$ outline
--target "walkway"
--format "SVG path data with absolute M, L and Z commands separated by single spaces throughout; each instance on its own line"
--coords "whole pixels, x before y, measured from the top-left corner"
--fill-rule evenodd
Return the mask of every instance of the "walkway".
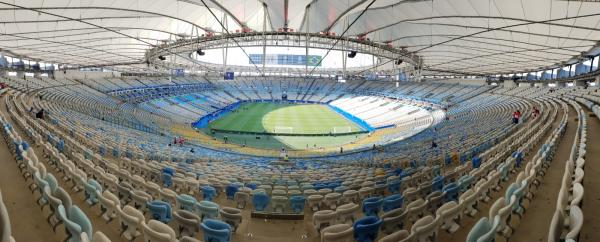
M 600 240 L 600 208 L 600 184 L 600 180 L 597 176 L 600 172 L 600 145 L 597 144 L 600 140 L 600 119 L 596 116 L 588 109 L 584 107 L 584 111 L 589 114 L 588 119 L 586 162 L 585 165 L 585 176 L 583 181 L 584 191 L 584 195 L 582 203 L 582 208 L 584 216 L 584 224 L 580 233 L 579 242 L 595 242 Z
M 28 185 L 23 178 L 13 156 L 4 140 L 0 140 L 0 187 L 2 194 L 3 200 L 7 208 L 11 224 L 12 234 L 16 241 L 61 241 L 64 233 L 60 232 L 64 227 L 57 228 L 58 233 L 54 233 L 51 226 L 46 221 L 46 214 L 48 214 L 48 207 L 41 211 L 39 205 L 35 202 L 39 195 L 36 191 L 33 195 L 28 188 Z M 0 104 L 2 112 L 6 110 L 3 100 Z
M 546 241 L 552 217 L 556 207 L 556 203 L 561 185 L 561 181 L 563 176 L 566 162 L 569 158 L 577 127 L 577 113 L 569 104 L 569 114 L 566 132 L 558 146 L 553 160 L 544 177 L 539 188 L 535 193 L 534 198 L 526 208 L 526 212 L 511 238 L 514 241 Z
M 30 222 L 29 216 L 25 216 L 17 211 L 39 211 L 37 206 L 33 198 L 26 198 L 24 197 L 14 201 L 23 202 L 25 206 L 14 209 L 10 207 L 7 208 L 11 214 L 11 221 L 15 236 L 16 241 L 63 241 L 56 237 L 66 237 L 66 233 L 63 233 L 64 227 L 63 225 L 58 226 L 56 235 L 46 221 L 45 217 L 40 219 L 38 215 L 34 222 Z M 57 179 L 60 186 L 64 188 L 71 196 L 73 204 L 78 206 L 88 217 L 92 223 L 94 232 L 99 230 L 106 234 L 112 241 L 121 241 L 119 233 L 117 229 L 111 227 L 99 217 L 100 213 L 99 205 L 92 208 L 84 201 L 83 191 L 75 195 L 70 188 L 71 186 L 66 184 L 54 170 L 48 169 L 48 172 L 52 173 Z M 33 145 L 33 141 L 27 137 L 23 131 L 15 123 L 10 117 L 5 105 L 4 98 L 2 98 L 0 110 L 24 140 Z M 32 147 L 39 160 L 47 167 L 48 164 L 42 153 L 42 149 L 38 147 Z M 19 239 L 19 236 L 39 236 L 39 239 Z M 20 226 L 13 220 L 23 220 L 28 222 Z M 28 190 L 21 190 L 14 193 L 29 195 Z M 18 170 L 14 170 L 9 172 L 16 175 L 20 174 Z M 33 233 L 31 230 L 31 225 L 38 227 Z M 19 182 L 24 183 L 22 178 Z M 15 160 L 10 160 L 13 164 Z M 2 182 L 2 184 L 11 184 Z M 4 172 L 5 169 L 0 169 Z M 17 169 L 15 163 L 14 167 Z
M 473 217 L 463 216 L 460 222 L 461 228 L 453 234 L 450 234 L 440 229 L 437 241 L 465 241 L 470 230 L 482 217 L 489 217 L 489 210 L 494 201 L 505 194 L 506 189 L 516 178 L 516 174 L 510 174 L 509 180 L 500 183 L 502 187 L 499 191 L 494 191 L 490 194 L 491 200 L 486 203 L 480 202 L 478 205 L 478 213 Z M 558 111 L 558 115 L 551 128 L 541 140 L 542 141 L 547 139 L 553 130 L 557 128 L 561 120 L 562 109 Z M 531 152 L 524 157 L 524 161 L 530 161 L 535 153 Z M 531 150 L 536 152 L 541 147 L 542 143 L 540 142 L 539 144 L 535 144 Z M 514 240 L 514 235 L 511 241 L 537 241 L 535 240 Z M 504 238 L 500 238 L 496 242 L 504 241 Z M 575 114 L 572 110 L 570 114 Z M 527 217 L 528 213 L 524 216 Z

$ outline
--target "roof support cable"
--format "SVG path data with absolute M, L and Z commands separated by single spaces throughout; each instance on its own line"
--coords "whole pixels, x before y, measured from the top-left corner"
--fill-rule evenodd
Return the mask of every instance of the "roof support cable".
M 522 23 L 518 23 L 510 25 L 492 28 L 488 30 L 484 30 L 456 37 L 443 41 L 437 43 L 432 46 L 426 46 L 416 50 L 409 53 L 403 54 L 402 57 L 412 53 L 419 53 L 420 51 L 451 42 L 478 35 L 492 31 L 502 30 L 522 26 L 526 26 L 534 24 L 549 24 L 558 21 L 562 21 L 563 19 L 561 16 L 560 18 L 543 20 L 539 21 L 533 21 Z M 367 71 L 394 61 L 393 59 L 392 59 L 372 67 L 366 68 L 356 73 L 358 74 L 363 73 Z M 600 15 L 600 13 L 593 13 L 591 14 L 587 14 L 575 16 L 568 17 L 567 19 L 574 19 L 583 18 Z M 557 49 L 561 49 L 559 46 Z M 432 67 L 428 67 L 429 70 Z
M 32 8 L 15 4 L 13 0 L 12 4 L 4 1 L 0 1 L 0 4 L 7 5 L 15 8 L 14 10 L 15 14 L 17 10 L 22 9 L 60 18 L 78 22 L 92 26 L 97 28 L 106 30 L 113 33 L 133 39 L 146 44 L 154 48 L 156 45 L 144 40 L 140 38 L 137 38 L 128 34 L 123 33 L 110 28 L 89 22 L 62 15 L 40 10 L 41 9 Z M 180 55 L 182 54 L 175 53 L 169 50 L 165 50 L 170 54 L 176 55 L 185 58 L 187 57 Z M 141 60 L 134 58 L 129 59 L 134 59 L 140 63 L 138 64 L 143 64 L 145 60 Z M 108 63 L 111 65 L 119 65 L 119 63 Z M 205 66 L 207 69 L 212 70 L 209 66 Z M 190 58 L 191 61 L 198 62 L 195 60 Z M 136 62 L 131 62 L 127 65 L 129 65 Z M 18 25 L 16 25 L 16 26 L 18 30 Z M 44 9 L 49 9 L 48 7 Z
M 336 40 L 332 46 L 330 46 L 325 54 L 319 61 L 312 69 L 308 74 L 307 76 L 311 76 L 318 66 L 320 66 L 322 62 L 327 56 L 330 52 L 337 44 L 358 19 L 374 4 L 376 0 L 372 0 L 359 14 L 346 28 L 342 33 Z
M 491 16 L 491 0 L 488 0 L 488 16 Z M 490 29 L 490 19 L 492 18 L 487 18 L 487 25 L 489 31 Z
M 433 23 L 434 7 L 434 1 L 432 0 L 431 3 L 430 16 L 431 18 L 429 19 L 430 23 L 429 27 L 430 33 L 430 45 L 433 45 Z
M 261 69 L 252 61 L 249 55 L 246 51 L 239 43 L 235 38 L 231 38 L 233 41 L 242 51 L 250 61 L 255 68 L 260 74 L 263 78 L 263 79 L 267 80 L 265 75 Z M 230 35 L 230 33 L 226 26 L 223 23 L 216 15 L 208 6 L 205 2 L 205 0 L 201 0 L 201 1 L 210 13 L 228 35 Z M 263 56 L 263 62 L 267 61 L 266 60 L 266 56 Z

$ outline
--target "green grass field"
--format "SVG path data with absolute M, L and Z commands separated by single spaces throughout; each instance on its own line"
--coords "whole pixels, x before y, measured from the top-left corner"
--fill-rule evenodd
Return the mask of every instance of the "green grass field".
M 209 124 L 209 128 L 215 129 L 246 132 L 269 133 L 321 134 L 354 132 L 361 130 L 359 126 L 353 122 L 348 120 L 325 105 L 315 104 L 288 104 L 266 103 L 248 103 L 242 105 L 236 110 Z
M 217 132 L 211 134 L 210 129 L 247 132 L 264 133 L 328 134 L 336 132 L 350 132 L 361 131 L 360 127 L 353 122 L 348 120 L 325 105 L 313 104 L 288 104 L 266 103 L 247 103 L 242 105 L 235 111 L 229 113 L 217 120 L 211 122 L 205 132 L 220 140 L 227 138 L 228 142 L 257 148 L 270 149 L 279 149 L 283 147 L 296 150 L 314 149 L 335 147 L 364 138 L 367 134 L 360 134 L 333 136 L 301 136 L 237 134 Z

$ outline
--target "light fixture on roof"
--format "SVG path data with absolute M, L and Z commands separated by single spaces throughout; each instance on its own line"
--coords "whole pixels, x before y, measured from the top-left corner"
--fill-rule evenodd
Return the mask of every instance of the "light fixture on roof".
M 348 58 L 354 58 L 356 56 L 357 52 L 355 51 L 350 51 L 348 54 Z

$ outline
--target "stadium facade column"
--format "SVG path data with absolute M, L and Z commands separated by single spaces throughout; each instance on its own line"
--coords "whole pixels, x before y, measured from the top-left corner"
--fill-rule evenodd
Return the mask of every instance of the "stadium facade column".
M 223 62 L 223 73 L 227 72 L 227 53 L 229 41 L 226 41 L 225 44 L 225 48 L 222 48 Z M 225 28 L 226 29 L 228 29 L 228 23 L 226 13 L 224 10 L 223 15 L 222 22 L 225 27 L 222 31 L 223 31 L 222 34 L 226 34 Z
M 342 48 L 342 56 L 341 54 L 342 62 L 342 75 L 345 80 L 346 77 L 346 73 L 347 59 L 347 55 L 345 50 L 343 46 Z M 342 42 L 343 43 L 344 43 L 343 39 Z
M 512 80 L 504 80 L 503 82 L 503 86 L 508 88 L 513 87 L 516 85 L 514 81 Z
M 263 30 L 262 28 L 263 34 L 263 47 L 262 66 L 262 72 L 264 76 L 266 65 L 266 49 L 267 41 L 265 33 L 266 31 L 267 13 L 267 5 L 265 4 L 263 4 Z
M 305 16 L 306 14 L 306 34 L 305 53 L 305 76 L 308 76 L 308 64 L 309 46 L 310 42 L 309 37 L 310 30 L 309 29 L 310 25 L 309 24 L 310 16 L 310 11 L 306 11 Z
M 343 38 L 342 41 L 342 56 L 341 54 L 342 62 L 342 75 L 344 80 L 346 80 L 346 76 L 347 62 L 348 58 L 346 49 L 345 47 L 346 43 Z M 344 29 L 347 29 L 348 27 L 348 23 L 347 19 L 349 18 L 345 18 L 344 23 Z

